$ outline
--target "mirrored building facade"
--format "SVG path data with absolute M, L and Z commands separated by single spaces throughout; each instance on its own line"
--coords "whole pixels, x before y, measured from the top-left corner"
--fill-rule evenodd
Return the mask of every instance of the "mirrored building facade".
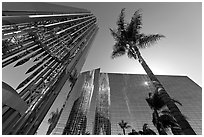
M 23 101 L 25 101 L 29 108 L 25 112 L 20 118 L 18 113 L 6 105 L 2 105 L 2 130 L 3 134 L 35 134 L 40 124 L 67 81 L 71 81 L 69 86 L 73 86 L 84 63 L 87 55 L 98 29 L 96 17 L 88 10 L 71 7 L 68 7 L 45 3 L 22 3 L 18 2 L 16 3 L 8 2 L 10 3 L 2 2 L 2 62 L 3 80 L 12 77 L 9 71 L 13 71 L 15 75 L 20 69 L 23 74 L 18 77 L 12 76 L 18 84 L 16 90 Z M 21 79 L 22 76 L 25 79 Z
M 68 120 L 66 124 L 66 126 L 63 132 L 63 134 L 68 135 L 84 135 L 86 131 L 87 119 L 87 112 L 89 109 L 92 96 L 93 92 L 93 87 L 94 71 L 90 71 L 83 75 L 84 77 L 84 82 L 81 89 L 81 93 L 79 97 L 75 100 L 70 113 Z M 79 87 L 78 89 L 80 90 Z
M 95 135 L 113 135 L 124 134 L 118 123 L 122 120 L 126 121 L 132 127 L 126 129 L 126 133 L 130 133 L 133 129 L 137 131 L 142 131 L 143 127 L 145 123 L 154 131 L 158 134 L 156 127 L 152 124 L 152 114 L 153 112 L 146 101 L 147 96 L 148 98 L 148 93 L 154 89 L 149 80 L 147 76 L 142 74 L 129 74 L 107 73 L 103 73 L 97 68 L 94 73 L 93 90 L 92 97 L 88 99 L 90 103 L 89 110 L 86 110 L 86 124 L 84 124 L 85 129 L 82 129 L 84 133 L 89 133 Z M 199 86 L 186 76 L 178 76 L 158 75 L 157 78 L 159 79 L 170 95 L 173 98 L 181 102 L 182 106 L 177 105 L 181 111 L 184 116 L 186 116 L 189 123 L 198 136 L 202 134 L 202 90 Z M 76 107 L 76 99 L 82 96 L 82 92 L 80 86 L 82 86 L 85 81 L 83 77 L 90 73 L 89 71 L 87 72 L 81 73 L 74 88 L 74 92 L 71 93 L 67 103 L 64 110 L 62 118 L 58 122 L 58 128 L 54 129 L 52 134 L 62 134 L 66 129 L 70 124 L 67 124 L 66 121 L 73 115 L 77 113 L 72 110 L 80 110 L 80 106 Z M 172 134 L 172 132 L 168 130 L 168 134 Z
M 94 129 L 93 134 L 98 135 L 111 135 L 111 130 L 110 113 L 110 109 L 109 111 L 110 105 L 110 90 L 109 83 L 108 74 L 100 73 L 99 76 L 99 85 L 98 94 L 96 98 L 96 108 L 95 112 Z

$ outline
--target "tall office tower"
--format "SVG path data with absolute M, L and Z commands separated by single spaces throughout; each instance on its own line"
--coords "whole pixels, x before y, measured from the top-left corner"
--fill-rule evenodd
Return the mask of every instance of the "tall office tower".
M 82 100 L 82 96 L 81 98 L 78 98 L 74 103 L 71 111 L 69 117 L 67 124 L 64 130 L 63 135 L 81 135 L 85 134 L 87 121 L 86 115 L 84 113 L 81 109 L 81 106 L 83 102 Z
M 68 135 L 84 135 L 86 131 L 87 119 L 87 112 L 89 109 L 92 96 L 93 92 L 93 87 L 94 71 L 88 71 L 90 72 L 86 72 L 83 76 L 84 80 L 83 81 L 83 85 L 81 89 L 77 89 L 79 90 L 83 90 L 81 91 L 81 95 L 76 99 L 74 103 L 71 111 L 65 128 L 63 132 L 63 134 Z
M 110 105 L 111 125 L 111 134 L 115 134 L 122 133 L 122 130 L 118 124 L 122 120 L 126 121 L 132 127 L 128 129 L 127 128 L 126 133 L 127 133 L 134 129 L 137 131 L 143 130 L 143 126 L 146 122 L 152 130 L 153 129 L 158 134 L 157 129 L 153 126 L 152 119 L 152 115 L 153 109 L 152 111 L 145 100 L 148 96 L 148 92 L 152 92 L 153 87 L 150 81 L 146 75 L 138 74 L 119 74 L 109 73 L 108 75 L 109 79 L 110 93 L 111 107 Z M 181 111 L 187 118 L 187 120 L 193 129 L 197 134 L 202 134 L 202 90 L 199 86 L 186 76 L 176 76 L 162 75 L 158 75 L 157 77 L 163 85 L 168 92 L 171 97 L 181 102 L 183 106 L 177 105 Z
M 96 18 L 89 10 L 44 3 L 11 3 L 13 2 L 5 3 L 2 3 L 2 54 L 3 80 L 6 79 L 8 84 L 12 86 L 11 80 L 16 84 L 16 90 L 22 99 L 27 103 L 28 107 L 24 114 L 19 117 L 19 114 L 16 110 L 15 112 L 9 107 L 5 105 L 2 106 L 2 128 L 3 134 L 34 134 L 58 95 L 66 82 L 70 80 L 73 84 L 80 72 L 86 58 L 88 52 L 98 29 L 96 22 Z M 8 80 L 10 76 L 10 81 Z
M 81 73 L 78 78 L 72 90 L 66 99 L 66 100 L 63 104 L 62 110 L 63 110 L 55 128 L 52 133 L 52 135 L 72 134 L 82 134 L 92 133 L 94 119 L 90 119 L 95 117 L 95 112 L 95 103 L 95 99 L 92 98 L 94 97 L 95 98 L 98 90 L 98 83 L 97 83 L 100 71 L 100 68 L 95 70 Z M 75 114 L 79 114 L 80 111 L 81 113 L 83 109 L 83 116 L 86 120 L 83 124 L 85 125 L 81 126 L 79 120 L 81 116 L 82 119 L 82 115 L 80 116 Z M 89 85 L 89 92 L 87 87 L 86 93 L 83 89 L 82 91 L 84 85 Z M 77 125 L 84 128 L 82 128 L 78 131 L 77 131 L 73 129 L 77 129 Z M 85 79 L 89 78 L 88 83 L 90 84 L 85 84 L 87 80 Z M 80 104 L 82 105 L 80 107 L 79 103 Z M 59 100 L 61 99 L 60 97 Z
M 94 133 L 92 134 L 99 135 L 111 135 L 111 131 L 110 114 L 109 110 L 110 104 L 110 90 L 109 83 L 108 74 L 104 73 L 101 73 L 99 77 L 99 90 L 96 102 L 95 123 L 94 121 Z
M 86 116 L 86 131 L 92 134 L 109 134 L 113 135 L 124 134 L 118 123 L 122 120 L 129 123 L 127 124 L 131 126 L 131 128 L 126 129 L 126 133 L 130 133 L 134 128 L 137 132 L 143 130 L 143 126 L 146 122 L 152 130 L 154 130 L 158 135 L 158 132 L 152 122 L 152 117 L 153 111 L 149 106 L 146 100 L 149 94 L 154 88 L 147 76 L 142 74 L 128 74 L 106 73 L 101 73 L 98 69 L 95 71 L 93 83 L 94 88 L 89 109 Z M 181 111 L 183 115 L 187 117 L 187 120 L 193 129 L 198 135 L 202 135 L 202 90 L 200 86 L 199 86 L 186 76 L 180 76 L 158 75 L 157 77 L 161 82 L 172 98 L 177 100 L 181 102 L 183 106 L 177 105 Z M 66 116 L 74 114 L 71 111 L 73 104 L 80 94 L 80 90 L 77 89 L 83 84 L 83 78 L 79 77 L 75 85 L 74 90 L 70 95 L 69 99 L 65 106 L 64 117 L 62 117 L 61 121 L 66 121 L 67 120 Z M 79 74 L 82 76 L 88 72 L 83 72 L 85 73 Z M 167 134 L 172 134 L 170 129 Z

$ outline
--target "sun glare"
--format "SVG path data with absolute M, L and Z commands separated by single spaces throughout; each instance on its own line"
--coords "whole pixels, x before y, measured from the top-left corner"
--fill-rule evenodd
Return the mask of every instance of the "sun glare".
M 144 85 L 146 85 L 147 87 L 148 83 L 147 80 L 146 82 L 145 80 Z

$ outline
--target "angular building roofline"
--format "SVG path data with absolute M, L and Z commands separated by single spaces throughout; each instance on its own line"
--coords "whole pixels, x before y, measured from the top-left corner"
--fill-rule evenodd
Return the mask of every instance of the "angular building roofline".
M 102 73 L 115 74 L 122 75 L 120 74 L 125 75 L 145 75 L 147 74 L 142 74 L 128 73 L 114 72 L 100 72 Z M 187 77 L 189 76 L 183 75 L 159 75 L 155 74 L 155 76 L 163 76 L 176 77 Z
M 59 14 L 60 13 L 90 13 L 90 11 L 85 9 L 77 8 L 69 6 L 65 6 L 48 3 L 40 2 L 3 2 L 2 5 L 2 10 L 4 15 L 9 16 L 11 12 L 13 16 L 13 14 L 15 11 L 18 16 L 18 14 L 22 15 L 25 14 L 26 16 L 28 12 L 29 14 L 33 12 L 34 13 L 46 13 L 50 12 Z
M 131 73 L 117 72 L 102 72 L 102 71 L 99 73 L 105 73 L 119 75 L 147 75 L 145 74 L 139 74 Z M 194 83 L 201 88 L 201 86 L 199 85 L 188 76 L 184 75 L 154 75 L 156 76 L 160 76 L 173 77 L 186 77 Z M 82 73 L 90 70 L 85 70 L 87 71 L 80 72 Z
M 185 75 L 156 75 L 154 76 L 159 76 L 172 77 L 185 77 L 192 81 L 194 83 L 201 88 L 201 86 L 199 85 L 189 77 Z M 127 73 L 116 73 L 118 72 L 114 73 L 104 72 L 99 72 L 101 73 L 105 73 L 119 75 L 147 75 L 145 74 L 141 74 Z

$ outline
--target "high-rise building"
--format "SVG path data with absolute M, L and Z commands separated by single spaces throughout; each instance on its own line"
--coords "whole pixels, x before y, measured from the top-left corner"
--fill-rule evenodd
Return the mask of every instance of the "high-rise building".
M 92 98 L 93 89 L 94 71 L 89 71 L 91 72 L 88 72 L 83 75 L 84 77 L 84 82 L 82 88 L 78 90 L 81 90 L 81 95 L 75 100 L 71 111 L 65 128 L 63 132 L 63 134 L 70 135 L 84 135 L 86 131 L 87 119 L 87 111 L 89 110 L 91 98 Z
M 96 17 L 88 10 L 71 7 L 68 7 L 45 3 L 8 2 L 10 3 L 2 2 L 2 57 L 3 81 L 5 76 L 7 79 L 12 75 L 5 69 L 9 68 L 14 72 L 20 68 L 23 73 L 17 77 L 13 76 L 12 80 L 18 83 L 16 89 L 21 99 L 27 103 L 28 107 L 24 114 L 19 117 L 19 113 L 17 111 L 13 111 L 12 108 L 4 104 L 2 107 L 2 130 L 3 134 L 35 134 L 36 131 L 61 90 L 68 80 L 73 83 L 80 72 L 85 60 L 91 45 L 98 30 Z
M 123 134 L 123 132 L 118 123 L 122 120 L 128 123 L 131 127 L 126 130 L 126 134 L 131 132 L 133 128 L 137 132 L 143 130 L 143 125 L 146 124 L 155 132 L 158 134 L 158 132 L 152 122 L 152 116 L 153 112 L 146 101 L 149 94 L 154 89 L 149 79 L 146 75 L 142 74 L 128 74 L 106 73 L 100 73 L 98 68 L 95 71 L 93 86 L 94 86 L 92 98 L 90 100 L 91 103 L 88 111 L 86 117 L 86 132 L 93 134 L 101 134 L 105 135 L 110 134 L 114 135 Z M 200 86 L 199 86 L 186 76 L 177 76 L 161 75 L 157 75 L 157 77 L 161 82 L 172 98 L 182 103 L 183 106 L 177 105 L 193 129 L 198 135 L 202 135 L 202 90 Z M 83 85 L 84 80 L 81 78 L 89 72 L 83 72 L 79 77 L 75 86 L 75 91 L 71 93 L 67 103 L 65 105 L 64 114 L 61 121 L 59 119 L 58 124 L 60 128 L 60 121 L 61 125 L 68 119 L 64 116 L 75 114 L 69 109 L 74 107 L 73 103 L 76 99 L 78 94 L 80 94 L 79 85 Z M 53 134 L 62 134 L 59 129 L 54 130 Z M 167 134 L 172 134 L 170 130 Z M 76 110 L 78 109 L 74 108 Z
M 75 85 L 73 86 L 71 91 L 66 98 L 65 102 L 63 102 L 63 105 L 61 105 L 62 112 L 60 117 L 55 128 L 52 133 L 53 135 L 72 134 L 78 135 L 79 134 L 83 134 L 92 133 L 89 131 L 92 131 L 93 127 L 94 120 L 89 118 L 91 117 L 95 117 L 94 113 L 95 109 L 95 106 L 92 98 L 96 96 L 98 84 L 96 85 L 98 77 L 99 77 L 99 69 L 97 69 L 97 70 L 85 72 L 79 75 Z M 57 100 L 61 100 L 63 98 L 57 98 L 55 103 L 58 104 Z M 79 119 L 84 120 L 83 124 L 79 121 L 81 120 Z M 70 89 L 66 87 L 65 91 Z M 83 114 L 81 115 L 78 114 Z
M 110 90 L 109 83 L 108 74 L 99 74 L 99 85 L 98 94 L 96 98 L 97 98 L 96 103 L 97 101 L 96 105 L 95 118 L 94 125 L 94 129 L 93 134 L 100 135 L 111 135 L 111 130 L 110 113 L 110 109 L 109 111 L 110 105 Z

